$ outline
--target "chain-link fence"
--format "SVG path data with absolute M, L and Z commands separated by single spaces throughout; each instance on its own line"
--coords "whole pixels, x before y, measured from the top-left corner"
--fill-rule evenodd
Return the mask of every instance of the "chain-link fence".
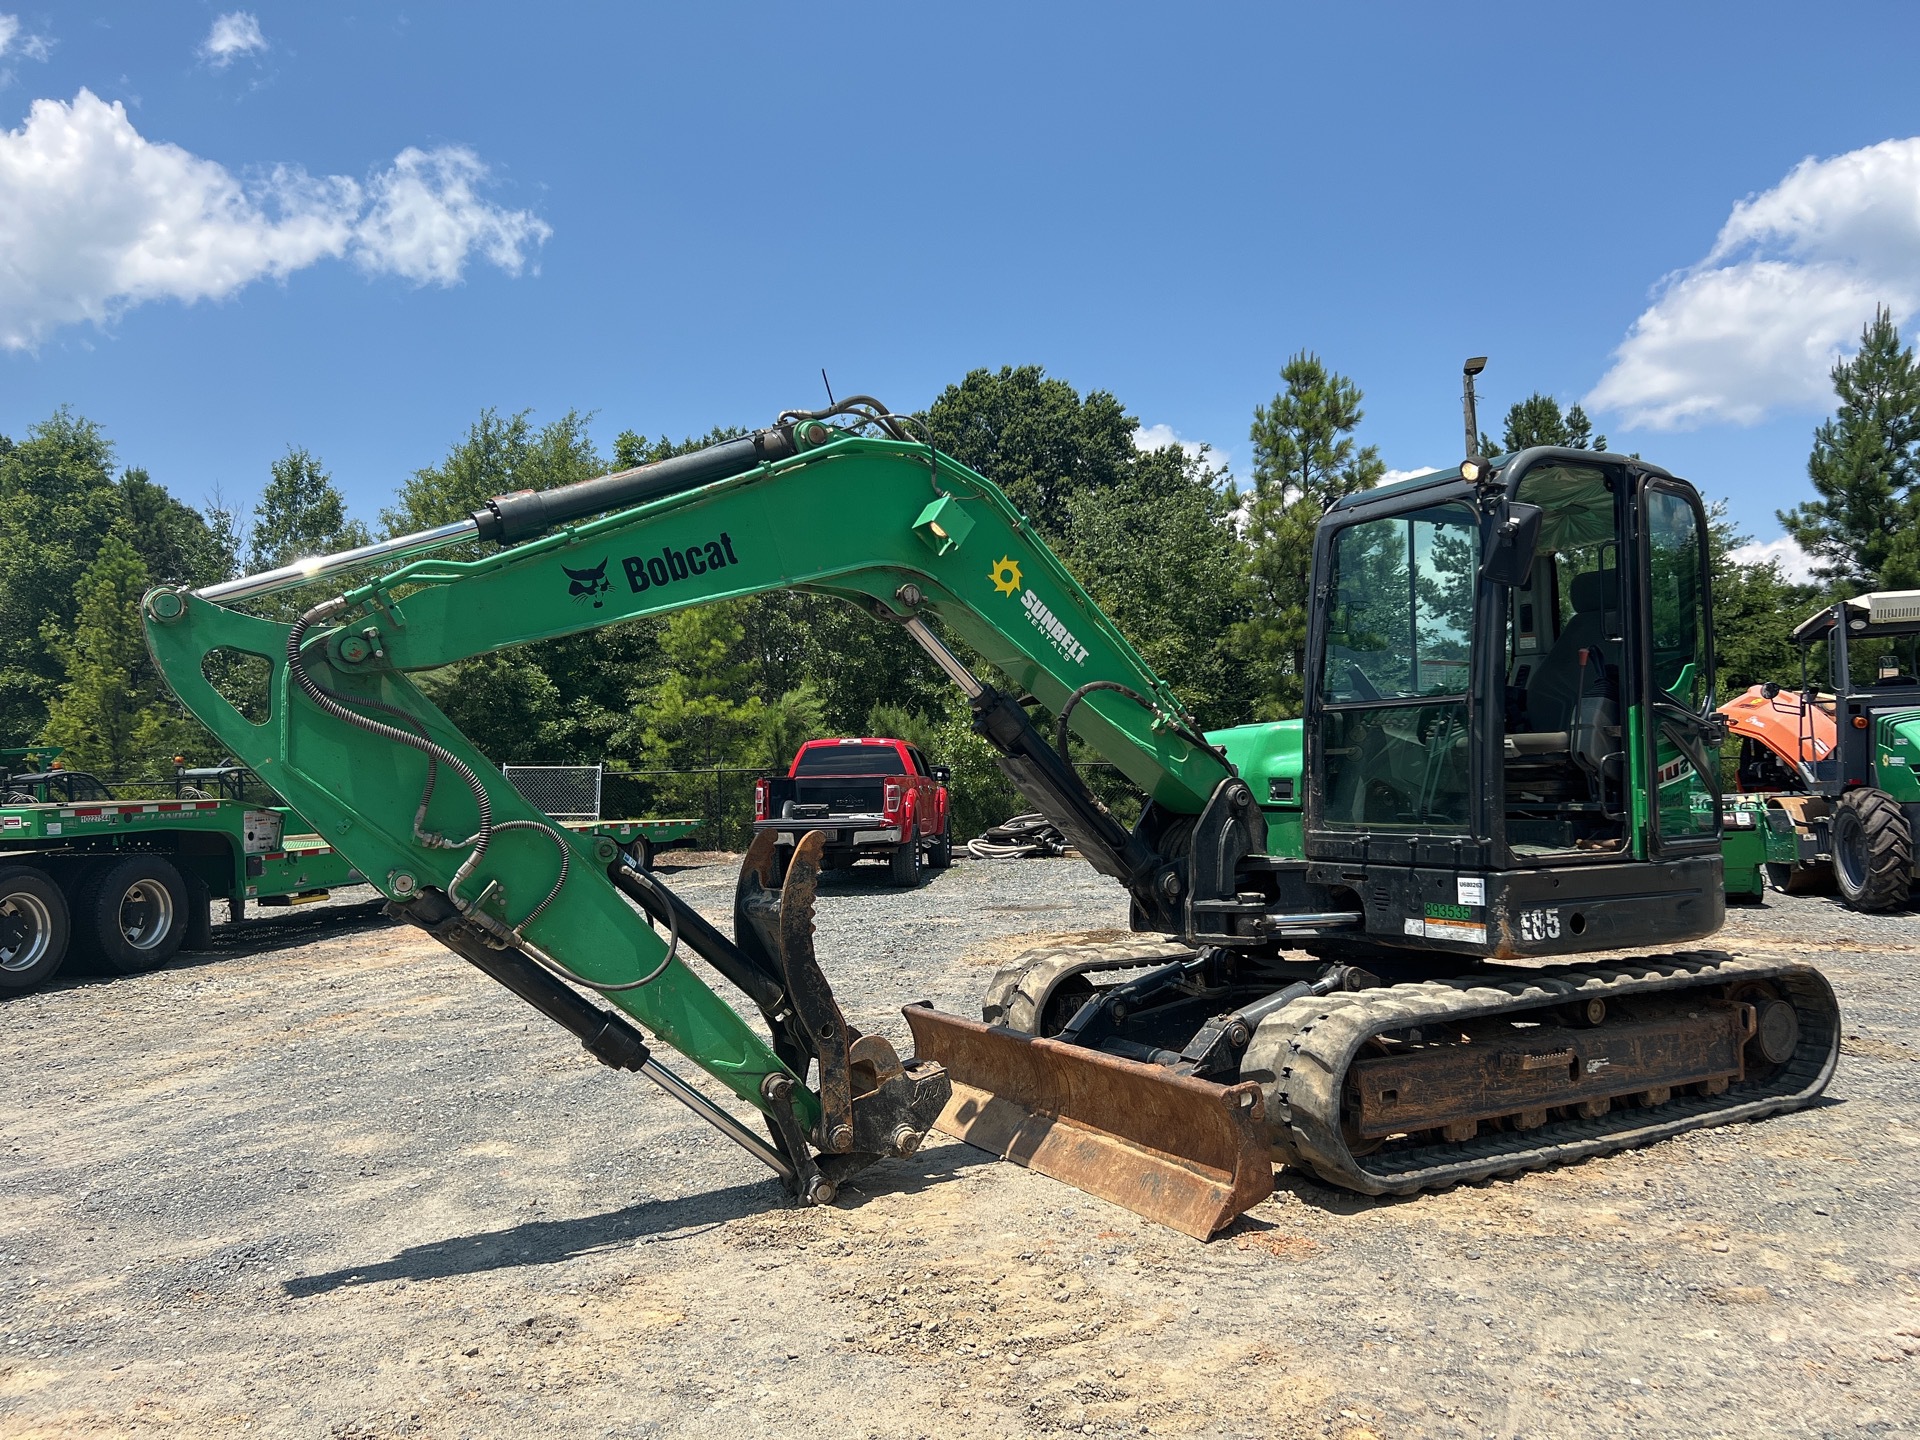
M 598 764 L 569 766 L 508 764 L 502 767 L 504 776 L 531 805 L 555 820 L 599 820 L 602 816 L 602 783 L 604 767 Z

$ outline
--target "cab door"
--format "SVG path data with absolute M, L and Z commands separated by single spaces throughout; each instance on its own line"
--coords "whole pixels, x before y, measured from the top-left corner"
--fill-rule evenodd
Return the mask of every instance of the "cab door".
M 1634 798 L 1636 817 L 1650 857 L 1698 854 L 1717 850 L 1720 841 L 1719 718 L 1715 713 L 1710 584 L 1706 517 L 1695 492 L 1659 477 L 1645 477 L 1640 487 L 1638 553 L 1640 575 L 1638 699 L 1631 712 L 1637 781 Z

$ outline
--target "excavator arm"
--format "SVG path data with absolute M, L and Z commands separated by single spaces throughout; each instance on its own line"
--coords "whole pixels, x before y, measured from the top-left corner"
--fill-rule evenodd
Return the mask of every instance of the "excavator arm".
M 776 1170 L 799 1196 L 824 1201 L 844 1175 L 881 1156 L 911 1154 L 951 1095 L 940 1064 L 899 1060 L 883 1040 L 848 1027 L 812 951 L 812 904 L 821 844 L 809 838 L 779 876 L 768 835 L 746 857 L 730 940 L 604 841 L 569 833 L 534 811 L 409 678 L 479 654 L 725 599 L 788 589 L 838 596 L 907 631 L 967 693 L 977 728 L 1000 752 L 1009 777 L 1164 929 L 1177 929 L 1189 857 L 1118 825 L 1081 783 L 1063 751 L 1069 726 L 1141 788 L 1162 820 L 1199 817 L 1239 782 L 1168 690 L 997 488 L 877 410 L 854 408 L 878 439 L 809 416 L 687 456 L 549 492 L 498 497 L 467 521 L 201 591 L 157 589 L 144 602 L 149 647 L 171 687 L 204 724 L 351 860 L 402 914 L 572 1032 L 604 1063 L 641 1072 Z M 653 1058 L 646 1037 L 662 1040 L 768 1118 L 773 1146 Z M 355 582 L 288 623 L 241 612 L 234 603 L 341 575 Z M 1266 1165 L 1255 1097 L 1239 1093 L 1225 1105 L 1224 1166 Z M 768 1033 L 751 1027 L 684 962 L 696 953 L 755 1003 Z M 941 634 L 957 636 L 1010 684 L 996 689 L 956 656 Z M 1061 718 L 1055 736 L 1041 736 L 1018 701 L 1025 693 Z M 252 701 L 213 679 L 250 667 L 266 679 Z M 450 558 L 445 550 L 479 540 L 502 547 L 477 559 Z

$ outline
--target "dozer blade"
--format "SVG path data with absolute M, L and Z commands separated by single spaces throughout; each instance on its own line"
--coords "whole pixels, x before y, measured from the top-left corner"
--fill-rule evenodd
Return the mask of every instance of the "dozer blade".
M 1273 1169 L 1260 1089 L 1250 1082 L 1224 1087 L 1090 1049 L 983 1024 L 918 1005 L 904 1009 L 919 1059 L 941 1063 L 952 1081 L 952 1094 L 934 1127 L 958 1139 L 1203 1240 L 1272 1193 Z

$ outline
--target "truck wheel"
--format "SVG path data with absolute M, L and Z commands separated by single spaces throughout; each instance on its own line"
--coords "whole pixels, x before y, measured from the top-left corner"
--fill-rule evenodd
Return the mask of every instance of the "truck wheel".
M 951 866 L 953 859 L 953 846 L 949 822 L 936 837 L 928 853 L 927 862 L 930 868 L 943 871 Z
M 1906 904 L 1913 880 L 1913 842 L 1907 820 L 1899 805 L 1884 791 L 1868 786 L 1844 793 L 1835 807 L 1831 824 L 1835 877 L 1844 900 L 1854 908 L 1871 912 L 1889 911 Z
M 23 991 L 54 976 L 66 959 L 71 931 L 68 906 L 58 887 L 41 870 L 28 866 L 0 867 L 0 991 Z
M 922 862 L 918 840 L 911 840 L 897 846 L 891 854 L 890 869 L 892 884 L 902 888 L 911 888 L 919 885 L 922 877 Z
M 76 907 L 77 925 L 107 967 L 122 974 L 140 973 L 163 965 L 179 950 L 186 933 L 189 911 L 187 887 L 177 868 L 160 856 L 138 855 L 127 857 L 90 879 Z

